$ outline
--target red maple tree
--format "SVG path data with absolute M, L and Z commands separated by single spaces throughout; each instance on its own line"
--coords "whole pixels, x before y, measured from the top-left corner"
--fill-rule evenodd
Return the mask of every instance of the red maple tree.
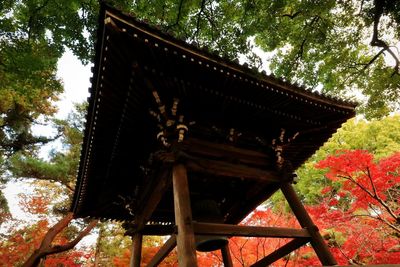
M 91 257 L 92 251 L 84 250 L 61 250 L 71 243 L 68 237 L 68 233 L 60 230 L 50 239 L 56 245 L 44 244 L 50 230 L 55 227 L 51 227 L 47 217 L 49 206 L 49 200 L 39 195 L 27 195 L 23 194 L 20 203 L 22 210 L 33 215 L 37 215 L 38 219 L 36 223 L 21 228 L 18 221 L 8 221 L 9 233 L 2 236 L 0 240 L 0 258 L 1 266 L 22 266 L 35 266 L 32 262 L 38 263 L 34 260 L 27 265 L 27 259 L 33 259 L 32 257 L 38 249 L 46 245 L 46 249 L 54 249 L 54 251 L 66 251 L 58 254 L 42 254 L 47 256 L 43 262 L 43 266 L 49 267 L 56 266 L 81 266 Z M 72 215 L 66 215 L 57 225 L 61 222 L 68 222 L 72 219 Z
M 342 264 L 400 263 L 400 247 L 399 243 L 400 231 L 400 208 L 399 204 L 400 190 L 400 152 L 377 161 L 370 152 L 361 150 L 339 151 L 335 154 L 319 162 L 315 167 L 329 170 L 325 176 L 336 184 L 322 189 L 324 197 L 320 204 L 307 208 L 320 228 L 324 229 L 323 234 L 340 265 Z M 303 264 L 315 264 L 312 258 Z

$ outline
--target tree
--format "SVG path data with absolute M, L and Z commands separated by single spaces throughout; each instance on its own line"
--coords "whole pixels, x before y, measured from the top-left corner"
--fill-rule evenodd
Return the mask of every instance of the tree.
M 399 72 L 399 55 L 395 45 L 399 38 L 400 5 L 398 1 L 380 0 L 336 1 L 300 1 L 296 0 L 274 1 L 258 1 L 230 0 L 216 1 L 206 0 L 198 1 L 170 0 L 164 1 L 156 0 L 134 1 L 113 0 L 108 3 L 127 12 L 134 13 L 136 17 L 177 37 L 214 51 L 220 55 L 232 59 L 245 55 L 250 65 L 259 67 L 262 61 L 251 51 L 254 44 L 273 55 L 267 64 L 274 75 L 304 86 L 342 96 L 350 95 L 355 90 L 361 91 L 366 97 L 360 110 L 371 117 L 381 117 L 398 106 L 400 77 Z M 0 7 L 1 16 L 0 26 L 5 29 L 6 40 L 14 39 L 27 41 L 42 40 L 52 52 L 56 59 L 67 46 L 84 62 L 88 62 L 93 54 L 98 8 L 98 1 L 62 1 L 46 0 L 40 1 L 24 0 L 19 2 L 7 1 Z M 17 46 L 13 42 L 11 47 Z
M 329 156 L 335 154 L 337 150 L 365 150 L 374 155 L 374 158 L 379 159 L 386 157 L 396 152 L 400 151 L 400 115 L 395 115 L 376 120 L 367 121 L 362 119 L 353 119 L 348 121 L 312 156 L 296 171 L 299 178 L 296 187 L 302 198 L 307 204 L 315 204 L 322 200 L 321 195 L 321 190 L 327 186 L 335 187 L 335 182 L 324 177 L 325 171 L 321 169 L 315 168 L 315 164 Z
M 40 245 L 33 253 L 25 262 L 22 266 L 25 267 L 34 267 L 39 264 L 41 259 L 47 256 L 62 252 L 67 251 L 71 249 L 85 236 L 97 225 L 97 221 L 91 221 L 87 227 L 79 233 L 77 237 L 71 241 L 68 241 L 63 244 L 51 245 L 56 236 L 64 229 L 68 226 L 69 222 L 73 219 L 73 213 L 69 213 L 46 232 Z
M 307 209 L 317 226 L 322 229 L 322 234 L 334 256 L 340 265 L 351 265 L 356 264 L 360 265 L 373 264 L 398 263 L 400 259 L 400 250 L 398 244 L 398 236 L 393 234 L 392 230 L 377 220 L 364 216 L 366 211 L 348 209 L 348 199 L 344 196 L 339 198 L 340 193 L 332 195 L 328 187 L 326 190 L 327 195 L 320 204 L 307 207 Z M 306 247 L 301 250 L 299 264 L 303 266 L 318 265 L 318 258 L 311 252 L 309 247 Z
M 85 117 L 87 104 L 84 103 L 75 105 L 75 110 L 71 112 L 65 120 L 57 119 L 53 120 L 55 126 L 60 134 L 58 140 L 62 145 L 62 149 L 50 151 L 48 160 L 38 157 L 38 147 L 29 153 L 20 152 L 14 155 L 10 160 L 10 164 L 9 168 L 14 177 L 47 181 L 60 183 L 64 189 L 65 195 L 72 196 L 74 189 L 76 174 L 78 168 L 81 146 L 83 139 L 83 129 L 85 121 Z
M 367 98 L 360 110 L 371 117 L 379 117 L 386 114 L 397 106 L 399 95 L 397 90 L 400 84 L 399 65 L 399 54 L 394 46 L 399 39 L 400 4 L 396 1 L 379 0 L 359 1 L 299 1 L 295 0 L 279 1 L 214 1 L 197 1 L 172 0 L 168 1 L 142 1 L 136 2 L 128 8 L 138 17 L 185 40 L 213 50 L 222 56 L 234 59 L 240 54 L 247 55 L 248 63 L 259 68 L 261 62 L 252 52 L 252 45 L 256 44 L 266 52 L 272 52 L 273 56 L 267 64 L 274 75 L 316 90 L 322 87 L 322 91 L 342 96 L 349 95 L 355 90 L 360 90 Z M 385 60 L 385 56 L 393 62 L 388 64 Z M 370 40 L 368 45 L 366 39 Z
M 39 194 L 20 195 L 20 205 L 27 214 L 35 216 L 36 222 L 29 225 L 24 225 L 23 222 L 14 219 L 7 222 L 7 226 L 8 230 L 4 232 L 0 238 L 0 262 L 5 266 L 20 266 L 27 261 L 27 257 L 31 254 L 38 248 L 47 249 L 47 252 L 61 251 L 71 246 L 70 237 L 76 235 L 75 230 L 76 226 L 71 227 L 59 233 L 49 238 L 48 234 L 55 231 L 48 231 L 51 223 L 46 215 L 51 204 L 49 198 Z M 57 264 L 63 264 L 63 266 L 80 266 L 92 253 L 83 248 L 80 250 L 74 250 L 51 256 L 46 257 L 46 261 L 43 261 L 44 266 L 57 266 Z M 40 241 L 47 235 L 44 240 L 53 241 L 58 245 L 52 247 L 48 246 L 44 243 Z M 83 235 L 81 232 L 73 242 L 77 242 Z M 65 224 L 72 216 L 68 216 L 63 221 Z M 32 263 L 27 266 L 34 266 Z M 86 231 L 90 230 L 87 227 Z M 38 255 L 39 253 L 34 254 Z
M 43 239 L 41 243 L 37 244 L 30 258 L 25 262 L 23 266 L 35 266 L 39 263 L 41 259 L 49 255 L 69 250 L 75 246 L 96 224 L 96 221 L 90 221 L 84 230 L 79 230 L 73 227 L 67 227 L 70 222 L 73 218 L 73 214 L 65 212 L 69 209 L 69 201 L 64 201 L 72 196 L 76 171 L 78 164 L 81 144 L 85 110 L 86 104 L 77 105 L 77 111 L 70 114 L 66 120 L 54 120 L 54 124 L 57 126 L 60 133 L 60 140 L 63 145 L 63 149 L 58 151 L 52 151 L 48 160 L 42 159 L 38 157 L 38 148 L 34 147 L 28 151 L 20 151 L 12 156 L 9 169 L 15 177 L 32 179 L 37 187 L 36 190 L 40 195 L 45 197 L 37 198 L 26 195 L 23 202 L 37 205 L 24 205 L 29 206 L 30 212 L 34 211 L 42 217 L 42 221 L 47 222 L 47 216 L 55 211 L 55 215 L 62 214 L 63 218 L 46 232 L 43 232 Z M 65 237 L 62 242 L 56 245 L 51 245 L 56 236 L 65 229 L 68 229 L 70 233 L 76 232 L 77 237 L 70 241 Z M 53 212 L 49 211 L 47 206 L 38 205 L 42 198 L 51 201 L 47 205 L 53 207 Z
M 341 187 L 331 192 L 336 195 L 338 199 L 343 198 L 348 198 L 348 200 L 346 212 L 356 212 L 361 209 L 361 213 L 357 216 L 365 216 L 378 221 L 384 224 L 388 227 L 398 236 L 400 236 L 400 207 L 399 203 L 400 197 L 400 153 L 398 152 L 375 163 L 373 155 L 365 151 L 359 150 L 354 151 L 341 151 L 321 161 L 317 164 L 317 168 L 328 169 L 327 178 L 336 181 L 341 181 Z M 328 186 L 328 190 L 333 189 Z

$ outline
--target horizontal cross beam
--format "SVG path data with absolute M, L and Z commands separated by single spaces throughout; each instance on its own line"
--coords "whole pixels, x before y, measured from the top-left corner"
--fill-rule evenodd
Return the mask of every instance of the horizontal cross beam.
M 193 155 L 197 155 L 201 157 L 211 158 L 225 160 L 233 159 L 239 163 L 262 166 L 266 166 L 270 165 L 275 162 L 275 159 L 271 158 L 271 155 L 254 150 L 250 150 L 227 144 L 221 144 L 198 139 L 191 137 L 183 141 L 183 145 L 182 149 L 187 153 Z
M 283 238 L 309 238 L 310 235 L 307 229 L 300 229 L 277 227 L 269 227 L 249 226 L 239 225 L 223 224 L 207 223 L 193 222 L 193 227 L 195 235 L 214 235 L 235 236 L 258 237 Z M 176 234 L 176 228 L 171 225 L 162 226 L 164 225 L 146 225 L 141 233 L 145 235 L 167 235 Z
M 235 177 L 255 180 L 263 182 L 274 182 L 276 183 L 281 181 L 277 172 L 268 170 L 264 170 L 259 168 L 250 167 L 246 165 L 238 164 L 234 164 L 222 161 L 191 157 L 186 163 L 188 170 L 205 173 L 216 176 L 225 177 Z
M 254 226 L 234 225 L 226 224 L 204 223 L 194 222 L 193 225 L 195 234 L 202 235 L 215 235 L 234 236 L 257 237 L 283 238 L 309 238 L 310 235 L 307 229 L 299 229 L 276 227 L 264 227 Z

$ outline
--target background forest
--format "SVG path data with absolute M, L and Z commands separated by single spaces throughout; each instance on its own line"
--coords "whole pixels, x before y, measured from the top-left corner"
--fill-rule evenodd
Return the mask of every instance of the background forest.
M 280 0 L 276 1 L 240 0 L 142 0 L 134 1 L 114 0 L 109 3 L 160 29 L 188 42 L 205 47 L 223 57 L 242 62 L 305 88 L 346 99 L 359 100 L 358 117 L 344 124 L 332 138 L 296 172 L 299 177 L 296 188 L 311 215 L 322 231 L 323 236 L 340 264 L 400 263 L 400 118 L 398 114 L 400 88 L 400 2 L 387 0 L 320 1 Z M 67 118 L 56 119 L 57 101 L 63 91 L 63 82 L 56 74 L 57 62 L 68 48 L 84 64 L 90 64 L 93 57 L 99 3 L 94 0 L 5 0 L 0 2 L 0 187 L 0 263 L 6 266 L 21 266 L 39 245 L 49 228 L 63 217 L 67 225 L 70 221 L 68 210 L 74 187 L 85 120 L 86 103 L 79 103 Z M 43 266 L 128 266 L 131 244 L 121 225 L 113 222 L 99 222 L 92 232 L 91 241 L 60 254 L 46 256 Z M 230 247 L 235 266 L 247 266 L 273 251 L 286 241 L 257 238 L 231 238 Z M 298 226 L 280 194 L 276 194 L 273 199 L 260 207 L 242 223 L 251 225 L 278 226 Z M 93 222 L 75 220 L 55 238 L 53 250 L 68 249 L 71 240 L 78 240 L 95 226 Z M 27 191 L 19 197 L 19 205 L 26 212 L 27 222 L 17 219 L 10 213 L 7 200 L 2 192 L 6 185 L 18 181 L 29 184 Z M 277 262 L 275 266 L 298 266 L 319 265 L 318 260 L 310 247 L 304 247 Z M 147 262 L 163 242 L 161 238 L 151 237 L 146 240 L 142 258 Z M 217 253 L 198 253 L 199 266 L 221 266 L 221 255 Z M 32 129 L 39 125 L 50 125 L 54 130 L 54 135 L 44 136 Z M 174 252 L 163 262 L 164 266 L 178 266 Z M 46 144 L 57 144 L 53 150 L 42 152 L 41 147 Z

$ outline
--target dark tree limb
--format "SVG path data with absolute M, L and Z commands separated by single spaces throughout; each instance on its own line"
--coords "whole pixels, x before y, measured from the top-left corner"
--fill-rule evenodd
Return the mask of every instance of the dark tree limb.
M 182 11 L 183 5 L 184 0 L 180 0 L 179 6 L 178 9 L 177 17 L 176 18 L 175 23 L 174 23 L 170 25 L 166 28 L 167 31 L 172 28 L 178 25 L 179 25 L 180 20 Z
M 205 7 L 205 2 L 207 1 L 203 0 L 202 0 L 200 10 L 198 13 L 197 18 L 196 30 L 194 35 L 196 38 L 199 34 L 200 30 L 200 26 L 201 16 L 203 12 Z
M 368 63 L 366 63 L 363 69 L 364 70 L 368 68 L 375 60 L 379 58 L 380 55 L 384 53 L 385 49 L 381 49 Z
M 287 17 L 291 19 L 293 19 L 298 16 L 298 15 L 302 13 L 301 11 L 298 11 L 292 14 L 283 14 L 282 17 Z
M 395 62 L 394 71 L 392 74 L 392 76 L 396 74 L 400 75 L 400 60 L 399 58 L 385 41 L 379 39 L 379 26 L 380 20 L 383 14 L 384 14 L 385 6 L 388 5 L 388 1 L 384 0 L 374 0 L 375 10 L 374 15 L 373 32 L 372 39 L 370 43 L 371 46 L 381 47 L 383 51 L 385 51 L 389 53 L 394 60 Z M 375 57 L 372 62 L 376 60 L 376 58 Z M 382 54 L 380 51 L 379 55 Z
M 88 226 L 82 231 L 78 235 L 75 239 L 63 245 L 57 245 L 53 246 L 51 244 L 57 235 L 64 229 L 65 229 L 73 218 L 74 214 L 72 212 L 68 213 L 68 214 L 52 227 L 49 229 L 42 241 L 38 249 L 36 249 L 33 253 L 21 267 L 35 267 L 39 264 L 41 259 L 46 256 L 49 255 L 66 251 L 71 249 L 85 236 L 97 225 L 97 221 L 90 222 Z

